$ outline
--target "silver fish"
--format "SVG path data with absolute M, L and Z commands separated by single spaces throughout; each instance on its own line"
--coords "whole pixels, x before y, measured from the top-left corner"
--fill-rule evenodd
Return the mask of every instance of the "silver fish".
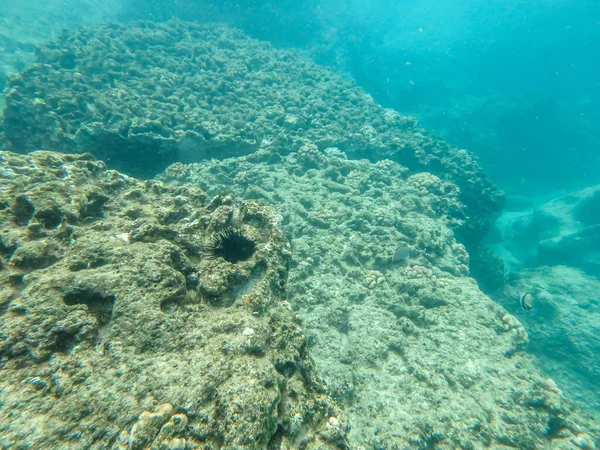
M 523 294 L 522 294 L 519 301 L 521 306 L 524 310 L 529 311 L 533 309 L 533 304 L 534 298 L 532 294 L 528 292 L 527 292 Z
M 405 261 L 406 260 L 410 257 L 410 251 L 409 247 L 405 246 L 401 246 L 396 249 L 392 258 L 392 262 L 396 263 Z

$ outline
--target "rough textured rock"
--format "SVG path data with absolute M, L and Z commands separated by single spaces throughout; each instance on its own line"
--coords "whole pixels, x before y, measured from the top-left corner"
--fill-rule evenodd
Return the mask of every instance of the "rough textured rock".
M 155 181 L 142 182 L 111 170 L 88 154 L 68 155 L 37 151 L 27 156 L 0 151 L 0 448 L 140 449 L 145 448 L 201 449 L 246 448 L 345 448 L 346 421 L 327 396 L 306 353 L 306 341 L 297 318 L 283 299 L 291 248 L 279 229 L 279 217 L 273 210 L 254 201 L 235 202 L 229 197 L 216 197 L 206 204 L 206 193 L 194 186 L 169 187 Z M 206 254 L 211 239 L 230 225 L 257 244 L 250 257 L 236 263 Z
M 394 159 L 414 171 L 426 170 L 459 186 L 461 199 L 468 209 L 469 220 L 465 222 L 465 239 L 476 243 L 487 228 L 494 213 L 501 209 L 503 196 L 488 180 L 473 157 L 465 151 L 454 148 L 418 128 L 415 120 L 377 105 L 371 97 L 353 84 L 290 51 L 277 51 L 268 44 L 247 38 L 241 32 L 221 26 L 173 22 L 163 24 L 141 22 L 82 29 L 64 34 L 54 42 L 37 50 L 38 63 L 8 83 L 4 126 L 6 135 L 13 149 L 20 151 L 49 148 L 72 152 L 90 151 L 113 167 L 135 175 L 152 175 L 174 161 L 196 161 L 205 158 L 247 154 L 260 148 L 274 148 L 284 154 L 296 150 L 309 141 L 321 148 L 336 146 L 353 158 Z
M 528 343 L 527 333 L 519 321 L 481 292 L 468 274 L 468 254 L 452 233 L 461 226 L 465 211 L 456 185 L 428 173 L 412 174 L 407 168 L 391 161 L 350 160 L 336 147 L 319 151 L 315 145 L 306 145 L 286 156 L 265 150 L 243 157 L 192 165 L 174 164 L 164 174 L 165 181 L 195 183 L 211 193 L 258 200 L 277 206 L 283 217 L 282 226 L 292 243 L 292 263 L 288 287 L 288 300 L 304 319 L 311 352 L 332 396 L 343 404 L 352 426 L 349 440 L 359 448 L 376 449 L 576 448 L 597 434 L 597 425 L 572 410 L 555 383 L 539 372 L 532 357 L 523 351 Z M 408 258 L 392 259 L 398 247 L 409 247 Z
M 523 270 L 512 275 L 511 280 L 500 290 L 494 293 L 493 297 L 522 322 L 529 334 L 529 351 L 536 356 L 541 367 L 556 380 L 563 389 L 583 408 L 600 417 L 600 396 L 599 392 L 600 364 L 598 357 L 600 353 L 600 282 L 597 278 L 591 277 L 580 270 L 565 266 L 544 266 L 539 268 Z M 521 308 L 518 299 L 526 292 L 533 294 L 533 309 L 527 312 Z
M 591 275 L 600 276 L 600 186 L 592 186 L 587 188 L 571 192 L 540 204 L 514 212 L 506 212 L 497 222 L 498 235 L 497 239 L 499 250 L 507 260 L 515 260 L 515 267 L 549 265 L 565 265 L 580 269 Z

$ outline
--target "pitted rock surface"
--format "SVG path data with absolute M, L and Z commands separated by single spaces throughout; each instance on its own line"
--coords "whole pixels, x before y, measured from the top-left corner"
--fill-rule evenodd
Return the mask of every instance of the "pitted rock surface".
M 321 152 L 312 144 L 284 157 L 266 150 L 247 156 L 188 165 L 173 164 L 162 177 L 173 183 L 192 183 L 213 194 L 229 192 L 237 198 L 256 199 L 277 206 L 283 217 L 282 226 L 292 245 L 292 259 L 287 294 L 292 307 L 303 317 L 309 350 L 334 399 L 343 404 L 351 425 L 350 442 L 365 449 L 477 449 L 482 448 L 575 449 L 598 438 L 599 425 L 571 406 L 572 390 L 542 373 L 527 350 L 533 328 L 521 322 L 483 293 L 468 273 L 469 255 L 452 233 L 465 218 L 458 187 L 430 173 L 411 174 L 406 168 L 392 161 L 350 160 L 339 149 L 331 148 Z M 408 248 L 408 256 L 398 261 L 394 257 L 398 247 Z
M 279 229 L 280 216 L 271 209 L 252 201 L 237 201 L 219 195 L 210 201 L 200 188 L 189 186 L 170 187 L 158 182 L 143 182 L 111 170 L 88 154 L 70 155 L 37 151 L 26 156 L 0 151 L 0 446 L 7 448 L 18 441 L 22 448 L 178 448 L 195 449 L 240 448 L 263 449 L 270 445 L 302 441 L 306 448 L 344 448 L 347 429 L 345 420 L 327 396 L 307 354 L 305 340 L 298 319 L 283 299 L 291 249 Z M 232 223 L 257 243 L 251 258 L 234 264 L 218 258 L 207 258 L 204 250 L 212 235 Z M 336 418 L 337 428 L 331 431 L 331 417 Z

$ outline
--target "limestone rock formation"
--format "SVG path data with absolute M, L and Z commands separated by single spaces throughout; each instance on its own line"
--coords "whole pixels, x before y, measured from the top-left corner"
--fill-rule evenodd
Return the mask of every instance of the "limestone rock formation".
M 579 269 L 593 276 L 600 276 L 600 186 L 596 185 L 566 193 L 543 203 L 518 211 L 505 213 L 498 221 L 498 245 L 502 247 L 507 259 L 516 259 L 515 267 L 565 265 Z

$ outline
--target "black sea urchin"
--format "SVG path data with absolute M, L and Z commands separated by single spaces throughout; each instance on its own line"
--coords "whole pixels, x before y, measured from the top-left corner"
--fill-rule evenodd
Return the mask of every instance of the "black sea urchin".
M 209 244 L 205 249 L 206 253 L 213 258 L 219 257 L 229 262 L 234 264 L 238 262 L 247 260 L 252 257 L 256 249 L 256 243 L 245 235 L 239 228 L 230 227 L 213 236 Z

